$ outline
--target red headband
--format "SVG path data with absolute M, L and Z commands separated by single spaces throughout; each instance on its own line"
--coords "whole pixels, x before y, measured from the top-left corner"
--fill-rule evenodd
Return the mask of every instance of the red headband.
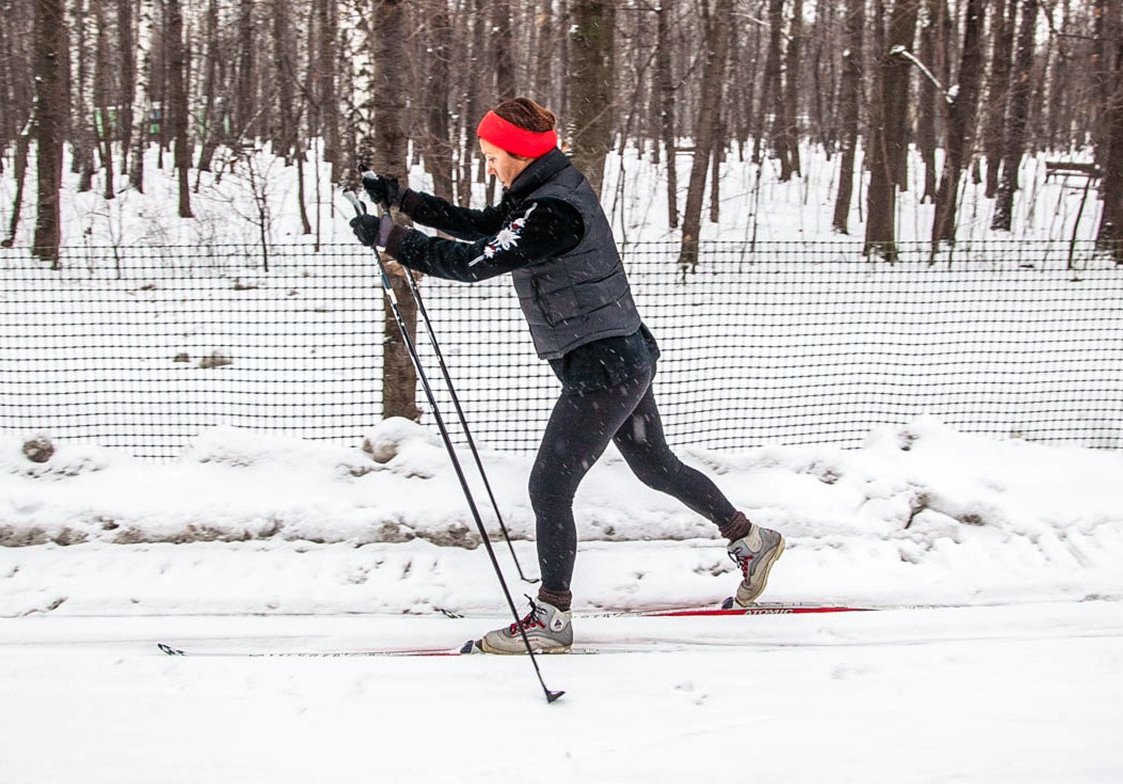
M 529 158 L 537 158 L 557 147 L 557 134 L 553 129 L 543 132 L 537 132 L 521 128 L 497 115 L 493 111 L 489 111 L 480 122 L 477 128 L 477 136 L 510 153 Z

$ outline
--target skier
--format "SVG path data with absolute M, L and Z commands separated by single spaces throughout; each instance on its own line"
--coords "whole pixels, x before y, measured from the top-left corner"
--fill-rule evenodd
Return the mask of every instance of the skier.
M 563 385 L 542 438 L 529 479 L 529 494 L 535 517 L 541 586 L 521 624 L 535 652 L 564 653 L 573 643 L 570 584 L 578 541 L 572 507 L 578 484 L 612 440 L 635 475 L 651 488 L 670 494 L 717 525 L 743 575 L 735 599 L 746 607 L 764 591 L 771 568 L 785 546 L 781 533 L 756 525 L 734 507 L 710 479 L 680 461 L 668 448 L 651 386 L 660 350 L 637 311 L 608 221 L 590 184 L 558 147 L 554 114 L 526 97 L 501 102 L 481 119 L 476 132 L 488 170 L 505 188 L 499 205 L 478 210 L 455 206 L 439 198 L 400 187 L 394 178 L 366 175 L 363 182 L 371 199 L 387 209 L 383 216 L 361 215 L 350 223 L 361 243 L 382 247 L 403 266 L 442 278 L 470 283 L 510 272 L 538 355 L 548 362 Z M 489 653 L 525 653 L 518 623 L 485 634 L 476 645 Z M 445 232 L 456 240 L 437 238 L 393 223 L 390 207 L 401 210 L 415 222 Z

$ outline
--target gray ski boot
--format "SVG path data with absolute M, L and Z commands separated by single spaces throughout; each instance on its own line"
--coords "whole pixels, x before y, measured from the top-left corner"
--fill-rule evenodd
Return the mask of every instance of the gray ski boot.
M 783 551 L 785 543 L 783 536 L 777 531 L 761 527 L 753 523 L 748 534 L 730 543 L 727 548 L 729 555 L 739 566 L 743 575 L 743 579 L 736 592 L 735 601 L 740 607 L 747 607 L 765 590 L 770 570 Z
M 525 654 L 527 649 L 519 629 L 520 624 L 525 631 L 531 647 L 535 653 L 567 653 L 572 645 L 573 635 L 570 611 L 562 611 L 552 605 L 542 601 L 530 599 L 530 612 L 517 624 L 513 623 L 506 627 L 489 632 L 476 642 L 476 647 L 485 653 L 502 654 Z

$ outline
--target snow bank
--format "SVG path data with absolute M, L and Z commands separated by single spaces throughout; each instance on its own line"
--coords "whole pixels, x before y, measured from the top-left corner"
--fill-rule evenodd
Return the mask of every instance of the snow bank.
M 0 553 L 0 579 L 10 577 L 0 616 L 67 607 L 70 612 L 428 612 L 441 607 L 458 611 L 503 608 L 473 523 L 444 449 L 429 430 L 402 420 L 387 420 L 351 449 L 222 427 L 202 434 L 174 462 L 154 464 L 90 445 L 61 443 L 46 462 L 34 463 L 22 454 L 23 436 L 0 434 Z M 784 530 L 790 545 L 765 597 L 774 601 L 848 600 L 873 602 L 966 603 L 1123 595 L 1123 494 L 1119 481 L 1123 457 L 1115 453 L 994 440 L 959 433 L 929 418 L 878 431 L 858 450 L 769 446 L 737 453 L 686 450 L 684 459 L 710 474 L 733 502 L 758 522 Z M 575 583 L 582 606 L 644 606 L 721 599 L 737 581 L 713 527 L 673 500 L 641 485 L 612 451 L 590 473 L 578 495 L 575 510 L 582 546 Z M 525 489 L 531 458 L 486 452 L 483 456 L 500 510 L 525 570 L 534 574 L 533 519 Z M 486 493 L 477 485 L 477 502 L 509 574 L 511 565 Z M 470 454 L 459 459 L 472 474 Z
M 0 545 L 96 542 L 114 543 L 273 540 L 360 544 L 423 540 L 472 547 L 479 543 L 475 527 L 442 444 L 432 431 L 402 419 L 389 419 L 372 429 L 356 447 L 350 448 L 225 427 L 203 432 L 175 461 L 154 464 L 91 445 L 62 443 L 46 462 L 32 462 L 21 452 L 25 439 L 14 433 L 0 433 Z M 686 450 L 683 458 L 712 475 L 729 497 L 756 520 L 798 538 L 866 537 L 898 541 L 904 551 L 919 553 L 942 542 L 960 543 L 972 528 L 1016 536 L 1088 534 L 1123 523 L 1123 492 L 1119 480 L 1123 457 L 1114 453 L 995 440 L 958 433 L 931 419 L 920 419 L 905 427 L 877 430 L 860 450 L 769 446 L 738 453 Z M 576 510 L 582 541 L 674 540 L 716 537 L 714 528 L 670 498 L 648 490 L 633 477 L 617 453 L 611 451 L 590 473 L 578 496 Z M 533 458 L 486 452 L 483 457 L 507 529 L 518 539 L 531 538 L 532 518 L 525 486 Z M 493 535 L 500 532 L 483 486 L 476 488 L 477 502 Z M 470 454 L 458 455 L 469 474 L 475 472 Z

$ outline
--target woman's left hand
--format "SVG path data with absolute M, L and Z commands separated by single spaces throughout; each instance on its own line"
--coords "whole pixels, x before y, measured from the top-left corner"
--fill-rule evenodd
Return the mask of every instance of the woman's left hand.
M 387 213 L 379 217 L 369 214 L 365 214 L 351 219 L 350 224 L 357 239 L 365 246 L 371 247 L 376 246 L 386 248 L 390 233 L 394 225 L 392 218 Z

